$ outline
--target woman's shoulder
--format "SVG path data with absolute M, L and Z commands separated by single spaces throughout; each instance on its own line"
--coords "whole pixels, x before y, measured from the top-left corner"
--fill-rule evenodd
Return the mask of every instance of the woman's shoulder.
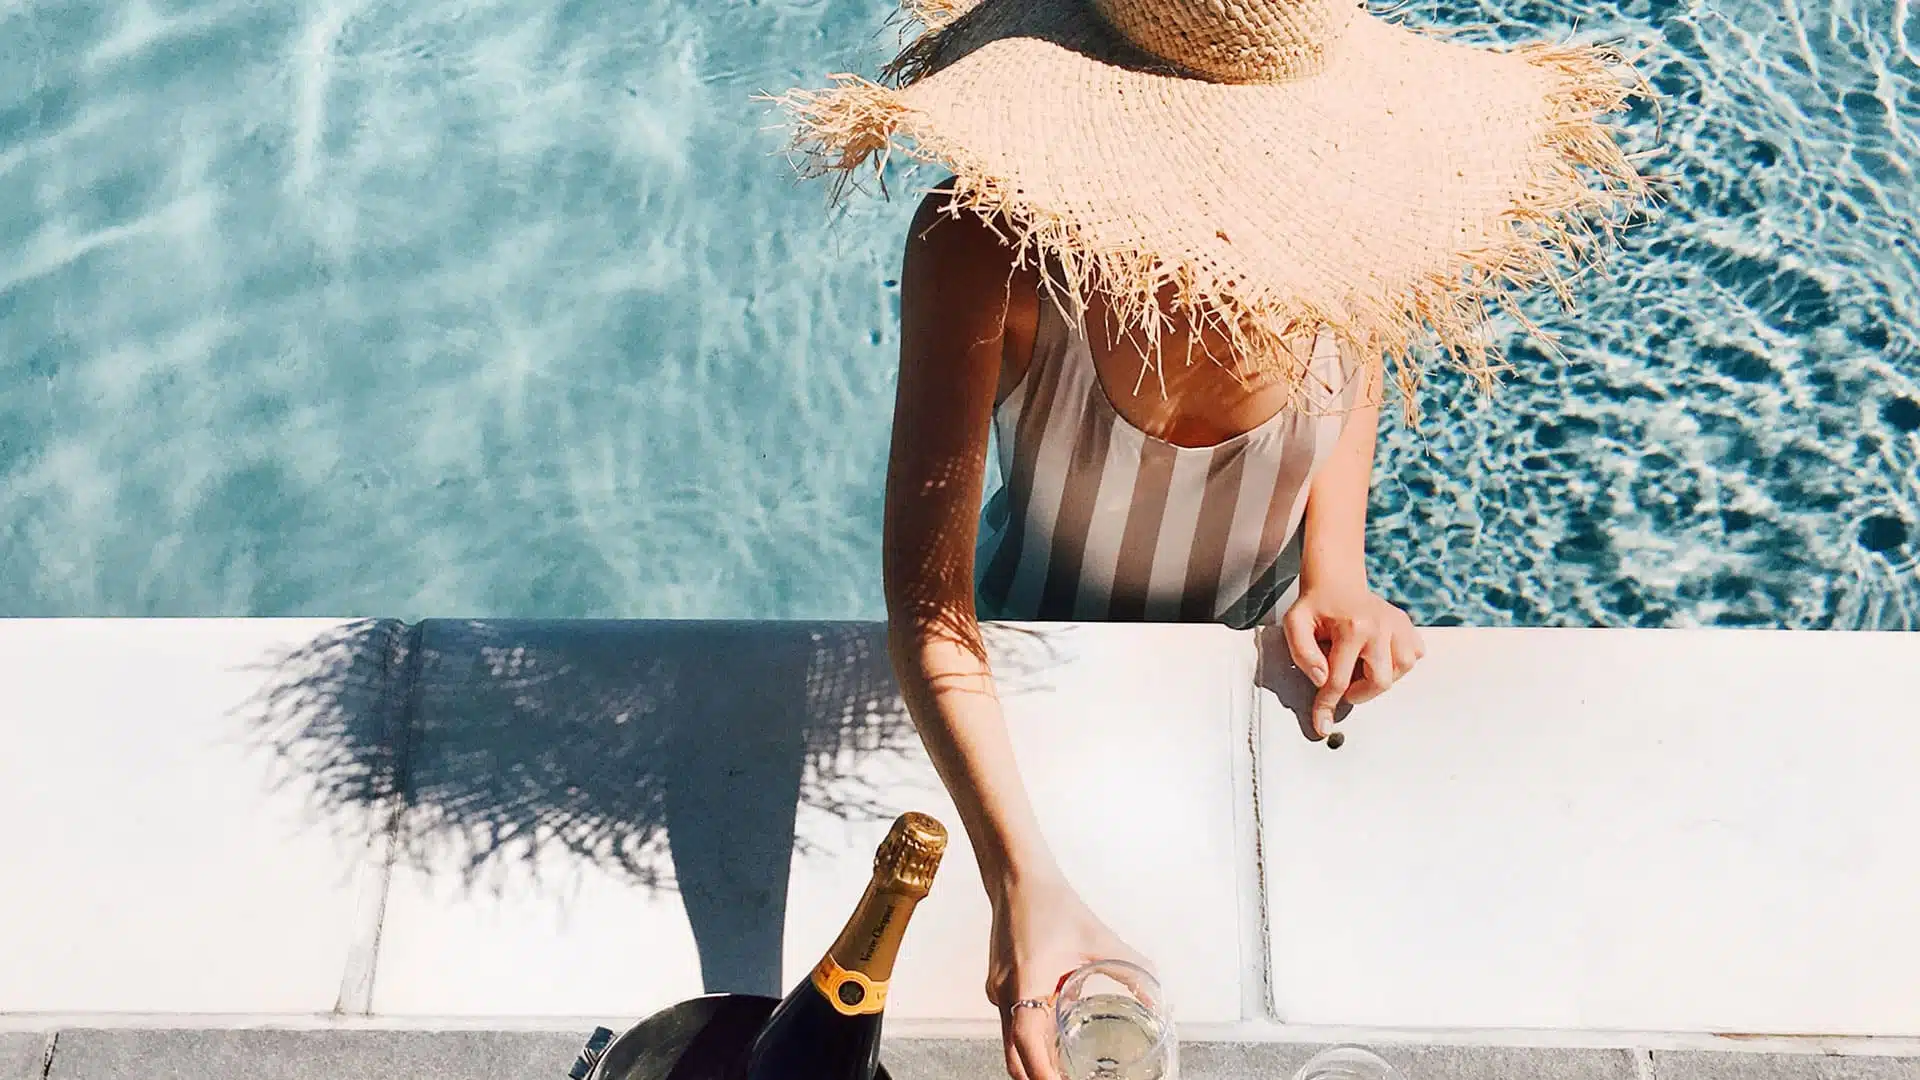
M 906 239 L 905 269 L 902 279 L 902 304 L 928 323 L 936 324 L 957 340 L 979 341 L 995 333 L 1002 339 L 1002 390 L 1016 382 L 1030 358 L 1037 321 L 1039 276 L 1029 261 L 1023 266 L 1007 238 L 1013 231 L 955 198 L 947 184 L 930 190 L 920 201 Z
M 949 185 L 942 184 L 925 193 L 919 203 L 909 228 L 907 239 L 909 251 L 940 258 L 954 270 L 1003 278 L 1015 269 L 1015 250 L 1005 239 L 1012 234 L 1007 224 L 968 205 L 953 193 Z

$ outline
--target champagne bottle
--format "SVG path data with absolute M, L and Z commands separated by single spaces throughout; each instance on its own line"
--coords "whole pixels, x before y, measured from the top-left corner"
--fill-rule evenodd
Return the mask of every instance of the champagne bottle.
M 748 1054 L 744 1080 L 872 1080 L 878 1067 L 882 1018 L 892 971 L 904 931 L 917 903 L 926 896 L 948 840 L 945 828 L 930 816 L 909 812 L 898 818 L 875 854 L 872 878 L 843 930 L 810 975 L 784 997 L 756 1038 Z

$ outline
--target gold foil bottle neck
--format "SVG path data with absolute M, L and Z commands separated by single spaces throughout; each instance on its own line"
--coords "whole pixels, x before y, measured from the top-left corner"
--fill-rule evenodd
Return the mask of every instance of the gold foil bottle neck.
M 898 818 L 876 851 L 873 876 L 891 889 L 923 898 L 929 891 L 948 842 L 947 830 L 939 821 L 925 814 L 909 811 Z

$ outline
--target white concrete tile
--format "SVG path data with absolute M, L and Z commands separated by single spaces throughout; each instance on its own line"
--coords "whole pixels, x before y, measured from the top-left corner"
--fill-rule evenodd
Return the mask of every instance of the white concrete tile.
M 788 732 L 800 721 L 792 709 L 768 711 L 764 732 L 754 732 L 754 711 L 725 708 L 750 662 L 725 680 L 705 677 L 724 662 L 728 629 L 689 624 L 677 635 L 606 623 L 475 623 L 432 621 L 425 624 L 410 757 L 409 812 L 385 910 L 371 1007 L 382 1015 L 605 1016 L 612 1027 L 703 991 L 700 955 L 675 879 L 667 825 L 692 817 L 699 829 L 697 807 L 724 806 L 722 764 L 750 784 L 774 789 Z M 761 850 L 735 857 L 730 887 L 736 927 L 774 920 L 773 930 L 761 932 L 761 961 L 746 956 L 719 974 L 724 989 L 768 992 L 778 985 L 778 916 L 789 845 L 780 842 L 772 868 Z M 749 832 L 758 847 L 781 828 L 779 807 L 753 797 L 762 819 Z M 795 679 L 775 676 L 757 685 L 793 690 Z M 706 847 L 721 858 L 731 850 L 716 839 Z
M 1241 889 L 1256 887 L 1236 845 L 1232 768 L 1235 754 L 1247 754 L 1248 690 L 1254 657 L 1248 636 L 1213 627 L 1077 625 L 1033 627 L 1043 638 L 1025 642 L 1005 632 L 993 641 L 995 669 L 1024 779 L 1061 866 L 1096 913 L 1156 964 L 1181 1020 L 1223 1022 L 1241 1017 Z M 861 769 L 853 778 L 886 796 L 890 810 L 922 809 L 948 823 L 954 841 L 932 895 L 921 905 L 903 948 L 892 1000 L 896 1015 L 917 1018 L 993 1018 L 984 996 L 990 911 L 960 821 L 937 776 L 917 752 Z M 786 950 L 788 979 L 802 977 L 844 922 L 891 817 L 857 827 L 813 825 L 822 853 L 796 859 Z
M 286 655 L 342 626 L 314 620 L 0 620 L 0 816 L 11 823 L 0 884 L 0 1012 L 320 1012 L 335 1006 L 355 926 L 354 872 L 364 864 L 365 821 L 354 807 L 316 798 L 312 775 L 282 762 L 264 743 L 270 733 L 323 728 L 346 736 L 361 729 L 346 720 L 378 695 L 377 668 L 347 666 L 342 649 L 289 660 Z M 269 707 L 259 695 L 272 686 L 286 691 Z
M 1268 694 L 1262 772 L 1277 1003 L 1284 1020 L 1317 1024 L 1913 1035 L 1920 1032 L 1920 869 L 1913 833 L 1920 816 L 1920 635 L 1676 631 L 1434 630 L 1424 665 L 1397 688 L 1344 721 L 1348 744 L 1337 752 L 1304 741 L 1289 712 Z
M 918 808 L 949 822 L 957 842 L 906 940 L 889 1016 L 952 1019 L 991 1015 L 982 997 L 988 909 L 956 817 L 899 705 L 878 626 L 429 624 L 415 756 L 419 777 L 411 854 L 402 861 L 388 902 L 373 1006 L 378 1013 L 640 1016 L 706 989 L 780 994 L 808 969 L 839 929 L 868 875 L 874 846 L 898 811 Z M 1231 772 L 1236 745 L 1243 752 L 1252 650 L 1246 637 L 1208 628 L 1118 633 L 1106 628 L 1057 629 L 1051 666 L 1023 680 L 1014 670 L 1012 649 L 996 647 L 1020 757 L 1057 850 L 1095 909 L 1162 965 L 1182 1018 L 1225 1021 L 1239 1017 L 1241 878 L 1236 862 Z M 672 875 L 677 861 L 681 890 L 648 887 L 648 876 Z M 477 862 L 486 868 L 473 886 L 453 868 Z M 1155 762 L 1152 782 L 1141 782 L 1141 762 Z
M 567 1016 L 604 1018 L 614 1028 L 703 991 L 697 946 L 678 898 L 670 890 L 648 889 L 601 865 L 555 849 L 527 861 L 496 864 L 476 882 L 463 883 L 460 868 L 450 859 L 437 870 L 416 864 L 399 868 L 391 882 L 373 999 L 373 1013 L 390 1016 Z

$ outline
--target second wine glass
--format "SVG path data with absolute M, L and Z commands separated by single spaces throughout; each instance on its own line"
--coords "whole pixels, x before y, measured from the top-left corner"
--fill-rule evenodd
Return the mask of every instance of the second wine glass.
M 1329 1048 L 1314 1056 L 1294 1075 L 1294 1080 L 1404 1080 L 1402 1074 L 1382 1058 L 1359 1046 L 1343 1045 Z

